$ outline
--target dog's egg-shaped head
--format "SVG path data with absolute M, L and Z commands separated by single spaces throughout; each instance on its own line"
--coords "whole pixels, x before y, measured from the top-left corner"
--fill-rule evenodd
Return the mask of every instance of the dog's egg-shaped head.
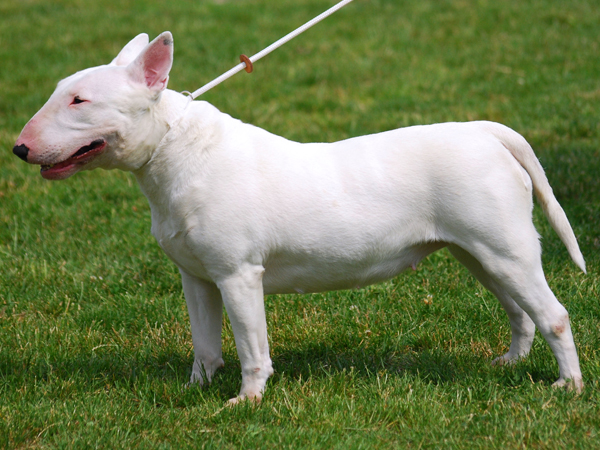
M 59 82 L 56 89 L 47 102 L 25 126 L 17 140 L 13 152 L 22 159 L 30 163 L 40 165 L 42 177 L 49 179 L 64 179 L 81 170 L 99 167 L 135 170 L 148 161 L 153 139 L 159 139 L 156 128 L 152 122 L 152 108 L 160 99 L 161 92 L 166 88 L 173 59 L 173 40 L 170 32 L 165 32 L 149 43 L 147 34 L 141 34 L 128 43 L 110 64 L 83 70 Z

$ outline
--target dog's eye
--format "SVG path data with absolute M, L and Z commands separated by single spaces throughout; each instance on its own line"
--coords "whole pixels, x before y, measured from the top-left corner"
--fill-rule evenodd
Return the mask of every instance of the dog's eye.
M 80 104 L 85 102 L 87 101 L 82 99 L 78 96 L 75 96 L 71 104 L 73 105 Z

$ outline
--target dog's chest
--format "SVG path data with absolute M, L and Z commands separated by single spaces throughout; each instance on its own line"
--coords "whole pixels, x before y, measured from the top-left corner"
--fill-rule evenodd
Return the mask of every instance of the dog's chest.
M 156 239 L 161 248 L 166 254 L 179 268 L 196 277 L 207 280 L 211 279 L 206 270 L 205 265 L 198 253 L 193 251 L 189 244 L 188 235 L 190 230 L 182 220 L 176 220 L 172 217 L 165 217 L 153 212 L 152 217 L 152 234 Z

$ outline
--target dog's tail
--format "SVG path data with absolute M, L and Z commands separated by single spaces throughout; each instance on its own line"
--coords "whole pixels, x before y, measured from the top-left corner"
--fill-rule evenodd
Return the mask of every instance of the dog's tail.
M 483 127 L 497 138 L 511 153 L 520 164 L 528 173 L 532 181 L 534 192 L 549 222 L 566 247 L 572 259 L 581 270 L 586 273 L 586 264 L 567 216 L 555 197 L 544 171 L 531 146 L 520 134 L 501 124 L 490 122 L 482 122 Z

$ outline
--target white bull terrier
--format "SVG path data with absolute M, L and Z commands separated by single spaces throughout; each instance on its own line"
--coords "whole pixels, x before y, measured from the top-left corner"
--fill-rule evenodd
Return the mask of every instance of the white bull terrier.
M 576 264 L 585 272 L 585 263 L 568 219 L 554 196 L 544 172 L 530 145 L 519 134 L 500 124 L 488 122 L 450 123 L 411 127 L 330 143 L 299 144 L 236 120 L 203 101 L 191 102 L 186 96 L 166 89 L 173 58 L 173 35 L 166 31 L 150 43 L 145 33 L 132 40 L 109 65 L 83 70 L 61 81 L 48 101 L 22 130 L 13 152 L 28 163 L 41 165 L 41 176 L 51 180 L 65 179 L 79 171 L 99 168 L 128 170 L 134 174 L 151 207 L 153 236 L 180 270 L 190 318 L 195 358 L 190 382 L 210 382 L 216 370 L 223 365 L 221 339 L 223 304 L 230 318 L 242 369 L 242 386 L 237 399 L 261 399 L 266 381 L 273 372 L 269 351 L 264 304 L 264 294 L 316 292 L 366 286 L 395 276 L 444 246 L 500 301 L 510 320 L 512 339 L 509 351 L 493 363 L 512 363 L 530 352 L 536 325 L 550 346 L 559 364 L 560 376 L 555 385 L 581 390 L 583 383 L 568 314 L 548 286 L 542 269 L 539 237 L 532 222 L 532 191 Z

